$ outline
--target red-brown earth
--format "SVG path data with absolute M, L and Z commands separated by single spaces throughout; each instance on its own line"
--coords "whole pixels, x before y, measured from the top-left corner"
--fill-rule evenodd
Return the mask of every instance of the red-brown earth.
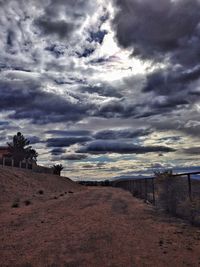
M 152 207 L 133 197 L 127 192 L 120 189 L 104 187 L 86 187 L 76 184 L 67 178 L 46 174 L 39 174 L 28 171 L 11 170 L 0 168 L 0 267 L 30 266 L 41 267 L 49 266 L 54 267 L 62 266 L 69 267 L 137 267 L 166 266 L 175 267 L 190 266 L 195 267 L 200 265 L 200 228 L 194 227 L 181 220 L 170 217 Z M 13 209 L 12 205 L 18 203 L 18 207 Z M 28 199 L 29 205 L 24 204 Z

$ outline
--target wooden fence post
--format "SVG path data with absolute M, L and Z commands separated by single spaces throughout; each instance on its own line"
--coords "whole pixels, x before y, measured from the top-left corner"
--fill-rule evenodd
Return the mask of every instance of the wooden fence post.
M 154 178 L 152 178 L 152 186 L 153 200 L 153 205 L 155 205 L 155 191 Z
M 190 174 L 186 175 L 188 176 L 188 193 L 190 201 L 192 200 L 192 195 L 191 192 L 192 194 L 191 189 L 191 179 Z
M 5 165 L 5 158 L 3 156 L 3 168 Z
M 145 185 L 145 201 L 147 201 L 147 179 L 144 179 Z

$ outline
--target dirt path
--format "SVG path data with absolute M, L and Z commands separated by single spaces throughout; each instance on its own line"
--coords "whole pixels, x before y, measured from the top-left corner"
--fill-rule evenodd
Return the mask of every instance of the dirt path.
M 192 227 L 180 221 L 163 215 L 159 215 L 153 208 L 132 197 L 129 193 L 119 189 L 109 188 L 90 188 L 81 192 L 71 193 L 61 196 L 57 199 L 52 199 L 44 203 L 33 203 L 29 206 L 8 209 L 7 212 L 0 214 L 0 266 L 13 266 L 28 267 L 32 266 L 41 267 L 49 266 L 54 267 L 62 266 L 69 267 L 120 267 L 167 266 L 174 267 L 191 266 L 193 267 L 200 266 L 200 228 Z

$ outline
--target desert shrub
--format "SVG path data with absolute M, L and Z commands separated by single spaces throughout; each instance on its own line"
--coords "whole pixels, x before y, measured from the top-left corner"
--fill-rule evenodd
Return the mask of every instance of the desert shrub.
M 65 168 L 61 165 L 63 164 L 55 164 L 57 165 L 53 165 L 53 172 L 55 175 L 59 175 L 60 177 L 61 171 Z
M 31 201 L 29 200 L 25 200 L 24 203 L 26 206 L 30 205 L 31 203 Z
M 39 190 L 38 193 L 42 195 L 43 193 L 44 195 L 44 191 L 43 190 Z
M 156 175 L 157 199 L 158 197 L 157 201 L 158 205 L 166 211 L 174 215 L 178 215 L 178 208 L 180 204 L 184 201 L 187 195 L 186 191 L 185 180 L 180 177 L 181 178 L 174 177 L 172 176 L 172 172 L 168 171 L 164 171 L 163 173 L 155 173 Z
M 18 208 L 19 207 L 19 203 L 18 202 L 14 202 L 12 205 L 12 208 Z
M 13 201 L 12 208 L 18 208 L 20 205 L 20 200 L 21 199 L 17 198 Z

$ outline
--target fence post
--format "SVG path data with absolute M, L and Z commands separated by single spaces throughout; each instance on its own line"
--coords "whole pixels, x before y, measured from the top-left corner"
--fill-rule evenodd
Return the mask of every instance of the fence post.
M 131 192 L 133 196 L 134 188 L 134 180 L 132 180 L 131 183 Z
M 147 201 L 147 179 L 145 179 L 145 201 Z
M 3 164 L 2 162 L 4 168 L 5 164 L 5 158 L 3 156 Z
M 188 176 L 188 191 L 190 202 L 192 200 L 191 189 L 191 179 L 190 174 L 186 175 Z
M 153 200 L 153 205 L 155 205 L 155 191 L 154 178 L 152 178 L 152 186 Z
M 13 168 L 14 166 L 14 159 L 11 159 L 11 164 Z

